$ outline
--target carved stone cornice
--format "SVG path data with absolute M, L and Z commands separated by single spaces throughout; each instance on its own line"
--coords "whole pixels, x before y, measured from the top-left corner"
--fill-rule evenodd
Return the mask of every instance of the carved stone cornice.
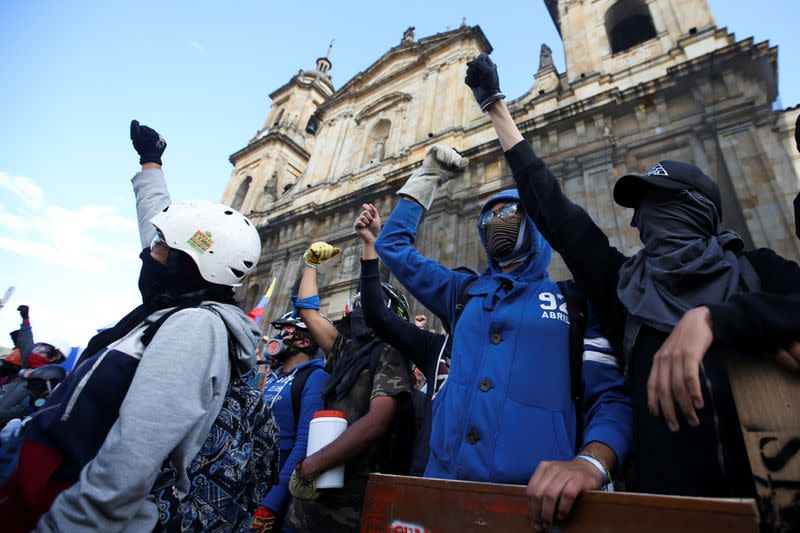
M 258 149 L 273 141 L 285 145 L 294 151 L 302 158 L 307 161 L 310 157 L 310 153 L 305 148 L 301 146 L 293 139 L 281 131 L 272 131 L 229 156 L 229 162 L 236 166 L 236 161 Z

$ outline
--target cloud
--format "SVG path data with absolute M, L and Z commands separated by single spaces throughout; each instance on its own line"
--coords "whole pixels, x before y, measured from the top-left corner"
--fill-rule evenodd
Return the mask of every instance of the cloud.
M 196 40 L 189 41 L 189 45 L 193 48 L 199 51 L 204 51 L 204 46 L 200 42 Z
M 41 207 L 43 203 L 43 190 L 29 178 L 21 176 L 11 176 L 6 172 L 0 171 L 0 189 L 4 189 L 9 191 L 16 195 L 23 203 L 26 207 L 36 209 Z
M 0 239 L 0 249 L 23 256 L 80 271 L 93 272 L 106 272 L 110 261 L 135 261 L 137 254 L 137 223 L 120 215 L 115 206 L 89 204 L 73 209 L 45 203 L 42 189 L 31 179 L 11 176 L 0 171 L 0 186 L 28 199 L 26 206 L 19 206 L 13 214 L 6 204 L 0 204 L 0 229 L 3 235 Z M 11 184 L 18 186 L 23 184 L 24 195 L 18 194 L 19 189 L 12 189 Z

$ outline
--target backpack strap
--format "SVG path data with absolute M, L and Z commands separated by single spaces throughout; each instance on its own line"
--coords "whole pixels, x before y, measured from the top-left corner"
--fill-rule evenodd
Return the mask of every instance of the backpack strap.
M 291 395 L 292 407 L 294 415 L 295 426 L 298 426 L 299 420 L 302 397 L 306 383 L 313 372 L 318 367 L 310 365 L 300 369 L 295 372 L 291 385 Z
M 478 276 L 473 276 L 475 277 L 468 278 L 462 287 L 460 292 L 458 301 L 455 308 L 455 312 L 452 325 L 450 325 L 450 337 L 452 338 L 454 332 L 457 324 L 467 304 L 472 297 L 472 295 L 468 294 L 468 290 L 478 278 Z
M 219 313 L 213 307 L 205 305 L 197 306 L 179 306 L 170 310 L 160 317 L 146 328 L 142 335 L 140 340 L 145 347 L 149 346 L 160 327 L 173 315 L 183 310 L 193 308 L 203 308 L 213 313 L 219 317 L 225 327 L 227 336 L 228 354 L 231 365 L 232 374 L 231 378 L 240 377 L 240 372 L 235 362 L 235 347 L 232 338 L 224 321 Z
M 142 344 L 146 347 L 149 345 L 157 332 L 164 323 L 168 319 L 173 315 L 182 310 L 189 308 L 180 306 L 172 309 L 165 313 L 146 328 L 141 337 Z
M 559 281 L 557 284 L 566 302 L 568 318 L 570 322 L 569 327 L 569 348 L 571 391 L 571 395 L 575 404 L 576 412 L 576 449 L 579 449 L 582 439 L 583 427 L 582 404 L 583 397 L 582 372 L 584 338 L 587 320 L 586 315 L 585 302 L 582 296 L 572 289 L 567 281 Z

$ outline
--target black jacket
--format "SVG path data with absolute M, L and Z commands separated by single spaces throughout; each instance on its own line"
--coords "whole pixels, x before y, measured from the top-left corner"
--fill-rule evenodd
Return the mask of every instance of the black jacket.
M 379 260 L 361 260 L 361 301 L 366 323 L 375 333 L 381 339 L 409 358 L 420 370 L 425 377 L 428 385 L 424 400 L 422 425 L 416 434 L 411 470 L 413 475 L 422 475 L 428 460 L 432 416 L 431 409 L 433 394 L 438 372 L 437 362 L 447 336 L 430 332 L 402 319 L 388 309 L 383 299 L 379 269 Z
M 677 433 L 670 433 L 663 418 L 652 417 L 648 412 L 646 385 L 654 355 L 668 335 L 643 325 L 632 350 L 628 372 L 633 394 L 636 473 L 633 489 L 645 492 L 702 496 L 743 496 L 751 494 L 753 485 L 724 363 L 731 351 L 754 352 L 772 351 L 800 337 L 800 267 L 765 248 L 744 253 L 760 278 L 762 291 L 737 295 L 724 303 L 710 305 L 715 343 L 704 359 L 702 385 L 706 408 L 698 412 L 701 427 L 691 428 L 679 417 L 682 429 Z M 617 350 L 622 350 L 626 316 L 626 311 L 617 294 L 620 267 L 628 258 L 609 243 L 608 238 L 583 209 L 569 200 L 562 192 L 557 180 L 541 158 L 537 157 L 527 141 L 522 141 L 505 153 L 512 172 L 524 207 L 554 250 L 560 253 L 578 285 L 591 300 L 595 309 L 608 326 L 609 340 Z

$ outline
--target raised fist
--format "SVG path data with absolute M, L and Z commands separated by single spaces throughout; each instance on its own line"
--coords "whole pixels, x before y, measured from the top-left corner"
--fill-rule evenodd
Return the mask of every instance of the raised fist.
M 374 243 L 377 238 L 381 228 L 381 220 L 377 210 L 372 204 L 362 204 L 362 211 L 354 223 L 354 229 L 359 237 L 366 243 Z
M 161 157 L 167 145 L 166 142 L 160 134 L 148 126 L 140 125 L 137 120 L 132 120 L 130 126 L 130 137 L 134 147 L 140 158 L 140 164 L 151 162 L 161 165 L 162 163 Z
M 306 251 L 303 256 L 305 264 L 310 267 L 316 268 L 323 262 L 337 255 L 342 251 L 340 249 L 324 242 L 318 241 L 319 242 L 312 243 Z
M 486 111 L 489 106 L 498 100 L 505 98 L 505 95 L 500 91 L 497 67 L 486 53 L 482 53 L 475 59 L 467 63 L 467 71 L 465 79 L 465 83 L 471 88 L 474 96 L 482 111 Z
M 435 145 L 429 148 L 423 160 L 422 166 L 411 175 L 404 186 L 397 192 L 402 195 L 417 201 L 425 210 L 429 209 L 434 200 L 438 187 L 446 181 L 453 178 L 467 167 L 468 159 L 460 155 L 456 150 L 440 145 Z
M 19 305 L 17 309 L 22 319 L 23 320 L 27 320 L 29 317 L 29 306 L 27 305 Z

